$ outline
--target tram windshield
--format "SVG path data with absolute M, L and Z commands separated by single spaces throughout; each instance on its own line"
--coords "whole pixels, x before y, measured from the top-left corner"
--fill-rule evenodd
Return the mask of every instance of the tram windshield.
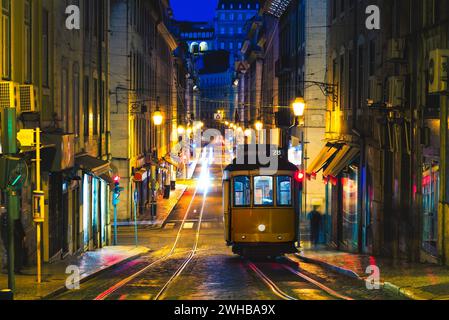
M 240 207 L 250 206 L 250 196 L 251 192 L 250 187 L 250 178 L 247 176 L 240 176 L 234 178 L 234 205 Z
M 267 176 L 255 176 L 254 179 L 254 184 L 255 188 L 254 195 L 254 204 L 257 206 L 273 206 L 273 177 Z

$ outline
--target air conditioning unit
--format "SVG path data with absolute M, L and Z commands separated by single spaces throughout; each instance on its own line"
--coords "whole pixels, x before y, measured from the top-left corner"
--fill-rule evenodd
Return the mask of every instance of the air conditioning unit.
M 399 107 L 403 105 L 405 96 L 405 82 L 404 77 L 403 77 L 393 76 L 395 77 L 390 77 L 388 80 L 388 97 L 387 106 L 390 107 Z
M 389 40 L 388 45 L 388 52 L 387 59 L 390 60 L 400 60 L 405 58 L 405 52 L 406 40 L 401 38 L 394 38 Z
M 18 87 L 17 83 L 10 81 L 1 81 L 0 84 L 0 108 L 14 108 L 19 109 L 20 105 L 19 97 L 18 92 Z
M 377 103 L 378 103 L 382 102 L 383 98 L 383 88 L 382 81 L 381 81 L 375 76 L 371 76 L 369 79 L 369 85 L 368 100 L 368 105 L 371 106 Z
M 448 91 L 448 78 L 449 70 L 448 72 L 449 56 L 449 50 L 438 49 L 430 52 L 429 63 L 429 94 L 436 94 Z
M 19 87 L 20 105 L 20 113 L 35 112 L 39 109 L 37 104 L 38 100 L 37 91 L 36 87 L 32 85 L 20 85 Z

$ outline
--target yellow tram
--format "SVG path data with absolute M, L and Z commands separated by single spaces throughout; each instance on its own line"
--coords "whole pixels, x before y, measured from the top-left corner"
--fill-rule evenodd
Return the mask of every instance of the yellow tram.
M 299 241 L 299 186 L 303 176 L 296 166 L 288 161 L 287 157 L 283 156 L 280 150 L 272 146 L 266 146 L 265 155 L 271 154 L 271 164 L 266 164 L 267 160 L 262 162 L 258 157 L 251 156 L 255 150 L 249 150 L 257 147 L 244 145 L 237 152 L 237 156 L 230 165 L 225 168 L 223 174 L 223 201 L 226 244 L 232 247 L 233 253 L 243 256 L 277 256 L 297 252 L 296 245 Z M 267 170 L 274 160 L 277 164 L 274 170 Z M 255 151 L 259 155 L 260 146 Z

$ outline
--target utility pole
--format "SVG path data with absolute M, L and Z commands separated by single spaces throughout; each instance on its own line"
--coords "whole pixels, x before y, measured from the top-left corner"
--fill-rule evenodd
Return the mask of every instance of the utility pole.
M 37 284 L 42 282 L 42 247 L 41 243 L 42 239 L 42 226 L 45 220 L 45 204 L 44 193 L 41 189 L 41 132 L 40 128 L 36 128 L 35 132 L 36 138 L 36 160 L 35 158 L 36 166 L 36 189 L 33 193 L 33 219 L 36 224 L 36 242 L 37 276 Z

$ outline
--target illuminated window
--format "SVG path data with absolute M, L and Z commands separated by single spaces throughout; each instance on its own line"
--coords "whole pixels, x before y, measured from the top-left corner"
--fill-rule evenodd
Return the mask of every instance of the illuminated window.
M 254 178 L 254 205 L 259 206 L 273 206 L 273 177 L 267 176 L 258 176 Z
M 30 0 L 26 0 L 24 6 L 24 29 L 25 33 L 24 38 L 24 53 L 25 57 L 24 61 L 25 79 L 26 83 L 32 83 L 32 5 Z
M 278 177 L 277 178 L 277 205 L 280 206 L 291 206 L 292 204 L 292 181 L 291 177 L 287 176 L 280 176 Z
M 250 206 L 250 196 L 251 192 L 250 187 L 250 178 L 247 176 L 240 176 L 234 178 L 234 205 L 237 207 L 245 207 Z

